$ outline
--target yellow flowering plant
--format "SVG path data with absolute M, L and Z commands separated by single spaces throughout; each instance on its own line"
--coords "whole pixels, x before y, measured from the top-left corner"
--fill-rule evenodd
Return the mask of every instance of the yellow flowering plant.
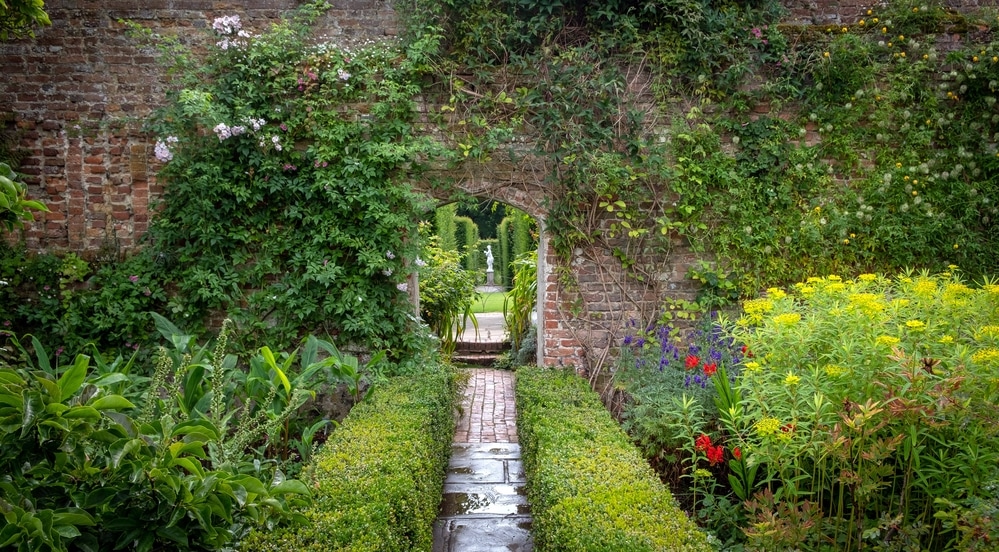
M 975 286 L 962 281 L 959 268 L 942 273 L 908 272 L 893 278 L 866 274 L 851 279 L 834 276 L 814 277 L 782 294 L 768 291 L 764 310 L 760 299 L 748 301 L 743 317 L 731 327 L 731 336 L 750 350 L 732 387 L 742 402 L 719 419 L 728 444 L 741 449 L 748 465 L 761 469 L 754 491 L 769 493 L 784 505 L 768 510 L 762 494 L 745 503 L 743 532 L 748 547 L 763 549 L 792 545 L 811 550 L 832 542 L 836 550 L 861 550 L 891 530 L 894 544 L 934 550 L 971 549 L 967 534 L 996 535 L 999 522 L 979 512 L 999 506 L 999 438 L 999 292 L 991 280 Z M 810 521 L 787 531 L 795 515 Z M 793 533 L 798 542 L 783 541 Z

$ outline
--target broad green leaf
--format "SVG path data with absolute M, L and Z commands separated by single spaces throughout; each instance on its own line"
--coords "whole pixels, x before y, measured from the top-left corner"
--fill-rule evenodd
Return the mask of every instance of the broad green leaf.
M 118 467 L 122 459 L 134 451 L 142 447 L 145 442 L 140 439 L 129 439 L 127 440 L 121 440 L 115 443 L 111 446 L 112 460 L 112 466 L 116 468 Z
M 124 397 L 120 395 L 109 395 L 107 396 L 101 397 L 90 403 L 90 406 L 98 410 L 122 410 L 135 408 L 134 404 L 133 404 Z
M 268 493 L 267 489 L 262 482 L 251 476 L 245 475 L 241 475 L 232 478 L 231 481 L 244 487 L 249 493 L 253 493 L 259 496 L 266 496 Z
M 77 355 L 73 364 L 62 375 L 58 380 L 58 385 L 61 391 L 61 396 L 67 398 L 72 397 L 81 387 L 85 379 L 89 367 L 90 357 L 86 355 L 81 354 Z
M 64 412 L 62 417 L 68 419 L 85 419 L 96 420 L 100 419 L 100 412 L 92 406 L 75 406 Z
M 291 479 L 293 480 L 286 480 L 278 484 L 271 487 L 269 491 L 271 495 L 286 494 L 294 494 L 309 495 L 310 493 L 308 487 L 301 481 Z
M 170 433 L 171 437 L 175 437 L 183 435 L 199 436 L 206 437 L 206 440 L 213 441 L 218 441 L 221 435 L 218 429 L 209 420 L 203 419 L 196 419 L 183 422 L 174 426 Z
M 79 525 L 92 526 L 96 523 L 93 517 L 87 512 L 81 509 L 76 508 L 72 508 L 64 511 L 54 513 L 52 519 L 53 525 Z
M 180 466 L 193 475 L 203 476 L 204 472 L 203 468 L 200 463 L 186 457 L 182 457 L 173 459 L 173 464 Z

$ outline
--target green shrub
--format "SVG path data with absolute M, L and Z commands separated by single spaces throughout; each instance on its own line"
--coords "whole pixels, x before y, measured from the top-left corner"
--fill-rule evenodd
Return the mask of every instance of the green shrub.
M 529 483 L 528 492 L 534 515 L 534 537 L 539 550 L 593 551 L 712 550 L 707 539 L 677 506 L 671 494 L 660 482 L 585 382 L 569 371 L 521 367 L 517 372 L 516 392 L 519 434 Z
M 311 521 L 310 526 L 267 533 L 253 533 L 244 543 L 244 549 L 259 551 L 389 551 L 430 550 L 432 542 L 432 524 L 437 515 L 454 426 L 453 411 L 457 396 L 456 375 L 452 369 L 443 368 L 416 376 L 398 377 L 376 389 L 370 399 L 355 408 L 316 458 L 312 470 L 315 504 L 303 514 Z

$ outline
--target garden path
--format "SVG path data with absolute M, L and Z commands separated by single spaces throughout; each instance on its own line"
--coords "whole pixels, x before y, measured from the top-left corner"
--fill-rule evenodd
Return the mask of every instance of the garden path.
M 526 500 L 525 479 L 516 432 L 516 417 L 514 399 L 514 373 L 509 371 L 483 368 L 471 369 L 455 434 L 439 517 L 434 527 L 433 552 L 528 552 L 533 550 L 530 510 Z

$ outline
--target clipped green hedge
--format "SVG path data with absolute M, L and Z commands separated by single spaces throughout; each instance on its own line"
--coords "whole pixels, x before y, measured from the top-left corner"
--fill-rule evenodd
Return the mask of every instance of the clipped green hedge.
M 332 551 L 391 551 L 430 550 L 432 545 L 432 525 L 438 511 L 454 428 L 453 414 L 457 395 L 456 375 L 454 369 L 445 368 L 417 376 L 394 378 L 376 389 L 369 399 L 355 407 L 316 457 L 313 466 L 314 505 L 305 514 L 311 523 L 307 526 L 252 533 L 242 544 L 242 550 L 281 552 Z
M 586 382 L 570 371 L 540 368 L 519 368 L 516 374 L 516 404 L 518 415 L 518 430 L 534 519 L 533 530 L 538 551 L 712 551 L 707 538 L 678 507 L 668 489 L 664 487 Z

